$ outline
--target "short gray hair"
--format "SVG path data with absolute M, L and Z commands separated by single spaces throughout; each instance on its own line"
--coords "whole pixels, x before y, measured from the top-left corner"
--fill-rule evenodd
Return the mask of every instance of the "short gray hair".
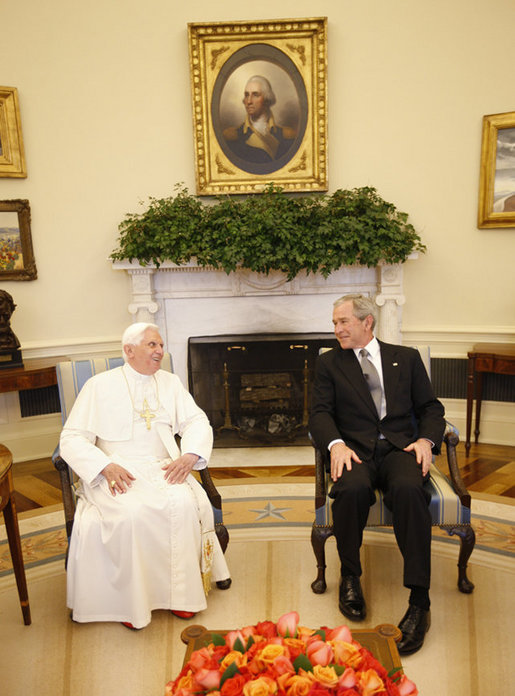
M 276 102 L 276 97 L 271 85 L 267 78 L 259 75 L 255 75 L 248 79 L 246 83 L 246 87 L 250 82 L 258 82 L 261 86 L 261 88 L 265 102 L 269 107 L 274 105 Z
M 127 358 L 124 348 L 128 345 L 139 345 L 143 340 L 145 332 L 149 329 L 154 329 L 159 332 L 159 328 L 156 324 L 143 322 L 137 322 L 130 325 L 124 332 L 122 338 L 122 351 L 125 362 Z
M 353 308 L 353 313 L 358 319 L 362 321 L 369 315 L 371 315 L 373 320 L 372 326 L 372 330 L 374 329 L 378 318 L 377 308 L 375 302 L 369 297 L 359 294 L 348 294 L 341 297 L 335 301 L 333 306 L 336 307 L 348 301 L 352 302 Z

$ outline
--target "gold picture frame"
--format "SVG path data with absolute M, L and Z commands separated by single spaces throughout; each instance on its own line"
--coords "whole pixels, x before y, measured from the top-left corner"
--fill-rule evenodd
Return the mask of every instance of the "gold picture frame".
M 35 280 L 37 276 L 33 250 L 30 224 L 31 220 L 29 200 L 21 199 L 0 201 L 0 280 Z
M 309 18 L 188 24 L 197 195 L 256 193 L 272 182 L 286 190 L 297 191 L 324 191 L 328 189 L 327 168 L 327 18 Z M 266 106 L 270 106 L 265 119 L 270 130 L 261 135 L 249 125 L 250 113 L 243 104 L 244 90 L 253 76 L 268 82 Z
M 21 124 L 17 89 L 12 87 L 0 87 L 0 177 L 9 177 L 24 178 L 27 176 L 26 169 Z
M 478 228 L 489 228 L 515 227 L 515 112 L 483 116 L 478 219 Z

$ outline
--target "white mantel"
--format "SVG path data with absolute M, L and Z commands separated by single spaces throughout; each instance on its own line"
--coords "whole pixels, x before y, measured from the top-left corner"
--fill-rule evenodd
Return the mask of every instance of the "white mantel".
M 388 342 L 401 343 L 401 308 L 405 301 L 403 289 L 403 264 L 382 264 L 374 268 L 359 266 L 344 267 L 324 279 L 321 275 L 301 273 L 288 283 L 284 274 L 276 271 L 266 275 L 244 270 L 228 274 L 208 267 L 204 268 L 192 263 L 180 266 L 167 261 L 158 268 L 153 265 L 142 266 L 138 262 L 118 261 L 113 264 L 113 269 L 128 272 L 131 282 L 128 310 L 134 321 L 149 321 L 157 324 L 173 357 L 175 371 L 187 385 L 187 342 L 189 337 L 230 334 L 234 335 L 264 333 L 328 333 L 332 331 L 332 303 L 345 293 L 358 292 L 372 296 L 379 308 L 378 337 Z

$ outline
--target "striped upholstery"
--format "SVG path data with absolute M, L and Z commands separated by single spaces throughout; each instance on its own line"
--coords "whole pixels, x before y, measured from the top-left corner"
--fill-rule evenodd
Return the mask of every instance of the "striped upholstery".
M 430 480 L 425 484 L 431 495 L 430 509 L 433 525 L 470 524 L 470 508 L 463 506 L 447 477 L 440 472 L 433 463 L 430 470 Z M 392 526 L 392 513 L 385 507 L 382 491 L 376 490 L 376 502 L 370 509 L 367 526 Z M 332 526 L 332 499 L 327 496 L 325 504 L 318 508 L 315 512 L 315 525 Z M 419 346 L 418 350 L 428 373 L 430 376 L 430 346 Z M 329 473 L 326 473 L 326 492 L 330 490 L 332 483 Z M 453 432 L 458 433 L 455 427 L 447 422 L 446 432 Z M 326 352 L 326 348 L 320 352 Z
M 102 356 L 96 358 L 72 361 L 67 361 L 59 363 L 56 367 L 57 378 L 63 426 L 66 421 L 77 396 L 87 380 L 94 375 L 120 366 L 124 363 L 122 356 L 110 357 Z M 173 371 L 171 355 L 167 352 L 163 358 L 161 367 L 169 372 Z
M 429 507 L 433 525 L 437 526 L 449 524 L 470 524 L 470 509 L 462 505 L 461 501 L 452 488 L 447 478 L 440 472 L 436 466 L 432 465 L 430 471 L 430 479 L 425 485 L 431 494 L 431 501 Z M 370 509 L 369 516 L 367 522 L 367 527 L 378 526 L 392 526 L 392 514 L 385 506 L 382 491 L 376 490 L 376 502 Z M 332 526 L 332 499 L 326 497 L 326 504 L 316 510 L 316 525 Z M 326 490 L 330 490 L 331 484 L 330 475 L 326 473 Z

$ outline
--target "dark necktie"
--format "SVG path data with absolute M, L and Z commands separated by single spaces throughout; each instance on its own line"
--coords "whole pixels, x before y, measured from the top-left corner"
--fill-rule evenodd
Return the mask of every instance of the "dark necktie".
M 381 411 L 382 389 L 380 379 L 377 370 L 373 364 L 369 359 L 369 352 L 364 348 L 360 350 L 361 363 L 361 367 L 371 393 L 378 415 L 381 416 Z

